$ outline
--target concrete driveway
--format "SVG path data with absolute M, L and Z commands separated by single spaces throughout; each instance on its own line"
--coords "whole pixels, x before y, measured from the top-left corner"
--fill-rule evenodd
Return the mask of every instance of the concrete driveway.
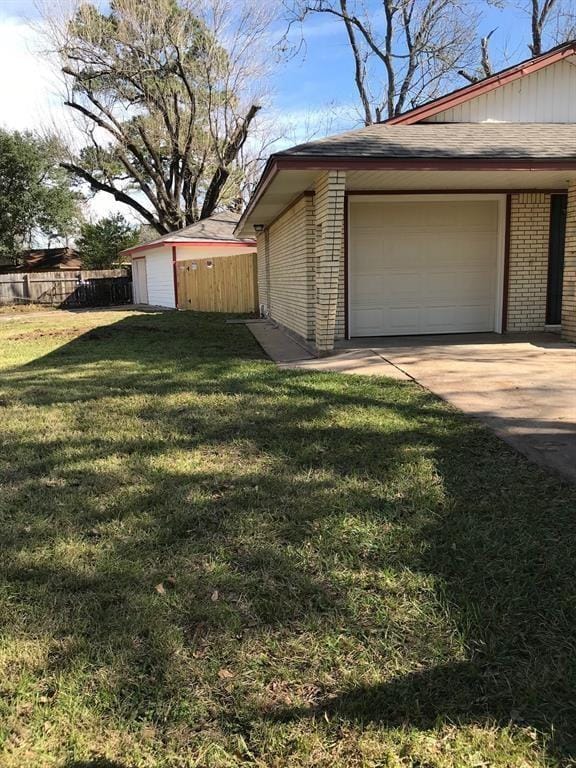
M 551 333 L 532 336 L 500 336 L 489 333 L 469 336 L 419 337 L 371 340 L 368 345 L 370 352 L 376 354 L 413 379 L 464 412 L 480 419 L 504 439 L 532 460 L 556 470 L 576 482 L 576 346 L 564 343 Z
M 364 375 L 392 376 L 398 379 L 412 379 L 466 413 L 480 419 L 506 441 L 535 462 L 555 470 L 576 483 L 576 346 L 564 343 L 555 334 L 522 335 L 466 334 L 468 335 L 358 339 L 347 342 L 331 356 L 317 359 L 287 338 L 272 351 L 260 340 L 265 349 L 282 367 L 334 371 Z

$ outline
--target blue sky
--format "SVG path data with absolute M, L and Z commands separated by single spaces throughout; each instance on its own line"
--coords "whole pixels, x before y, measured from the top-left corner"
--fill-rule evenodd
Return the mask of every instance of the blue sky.
M 305 44 L 301 52 L 282 65 L 276 77 L 277 107 L 288 111 L 321 110 L 332 104 L 349 104 L 357 102 L 357 94 L 353 80 L 353 61 L 344 29 L 339 21 L 324 14 L 307 19 L 303 29 Z M 509 7 L 503 9 L 479 0 L 476 7 L 482 12 L 480 31 L 482 36 L 495 29 L 490 44 L 491 55 L 495 69 L 506 67 L 529 57 L 530 21 L 528 16 L 518 9 Z M 377 12 L 381 4 L 376 0 L 370 0 L 370 6 Z M 461 78 L 454 87 L 459 87 L 467 83 Z
M 339 21 L 323 14 L 310 17 L 303 26 L 304 44 L 300 52 L 287 61 L 280 64 L 274 78 L 274 107 L 281 112 L 297 116 L 308 113 L 312 114 L 355 104 L 357 100 L 353 79 L 353 63 L 343 28 Z M 494 64 L 502 67 L 528 57 L 529 18 L 519 10 L 509 7 L 504 10 L 481 0 L 472 0 L 482 12 L 481 34 L 497 28 L 491 40 L 491 48 Z M 6 26 L 7 20 L 26 22 L 38 17 L 36 0 L 0 0 L 0 48 L 2 44 L 2 26 Z M 369 4 L 377 14 L 380 6 L 379 0 L 369 0 Z M 21 99 L 26 99 L 26 83 L 22 83 L 19 93 Z M 9 114 L 0 114 L 0 122 L 4 122 Z M 278 38 L 282 33 L 284 26 L 278 25 Z M 18 69 L 14 69 L 14 78 L 18 79 Z M 299 36 L 295 29 L 294 40 Z M 354 119 L 352 115 L 345 119 Z
M 278 145 L 285 146 L 354 127 L 360 124 L 356 110 L 358 101 L 353 80 L 353 62 L 343 27 L 340 22 L 325 15 L 317 15 L 307 20 L 303 28 L 305 43 L 299 52 L 290 59 L 280 62 L 273 78 L 273 98 L 265 114 L 273 125 L 288 123 L 293 129 Z M 67 114 L 61 103 L 57 73 L 41 50 L 38 34 L 30 23 L 39 21 L 37 2 L 51 4 L 55 0 L 0 0 L 0 70 L 4 73 L 0 81 L 0 126 L 19 130 L 66 124 Z M 496 28 L 491 44 L 494 65 L 500 68 L 528 58 L 529 18 L 516 9 L 510 8 L 503 10 L 479 0 L 469 0 L 484 12 L 480 30 L 482 34 Z M 97 216 L 119 208 L 108 195 L 98 194 L 90 205 L 90 215 Z M 282 36 L 286 25 L 279 24 L 273 36 L 274 42 Z M 379 0 L 365 0 L 376 11 L 380 6 Z M 296 30 L 292 39 L 299 40 Z M 465 85 L 464 79 L 454 85 Z

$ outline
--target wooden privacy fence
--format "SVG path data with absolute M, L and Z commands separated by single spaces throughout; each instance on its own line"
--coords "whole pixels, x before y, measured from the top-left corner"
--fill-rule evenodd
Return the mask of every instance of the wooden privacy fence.
M 59 271 L 0 274 L 0 304 L 42 304 L 65 307 L 106 306 L 132 303 L 132 284 L 130 274 L 124 269 L 105 270 Z
M 235 255 L 176 261 L 178 308 L 198 311 L 251 313 L 258 309 L 257 270 L 256 252 Z

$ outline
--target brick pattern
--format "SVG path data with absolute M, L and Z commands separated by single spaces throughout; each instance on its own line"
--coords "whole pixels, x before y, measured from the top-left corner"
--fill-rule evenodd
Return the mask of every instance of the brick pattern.
M 541 193 L 518 193 L 511 196 L 508 307 L 507 328 L 509 332 L 541 331 L 545 328 L 549 248 L 550 212 L 550 195 Z
M 268 258 L 268 239 L 263 232 L 257 234 L 257 267 L 258 297 L 259 305 L 263 310 L 264 316 L 268 315 L 269 311 Z
M 566 231 L 562 303 L 562 336 L 566 341 L 576 342 L 576 182 L 569 186 L 568 195 Z
M 266 306 L 266 314 L 280 324 L 308 340 L 313 340 L 314 336 L 314 202 L 312 197 L 303 197 L 263 233 L 258 238 L 258 269 L 259 303 Z
M 340 257 L 340 268 L 338 280 L 338 296 L 335 331 L 335 340 L 340 340 L 345 339 L 346 331 L 346 321 L 345 317 L 346 309 L 345 303 L 346 295 L 345 279 L 346 271 L 345 260 L 346 256 L 345 251 L 345 247 L 343 244 Z M 345 210 L 343 210 L 343 216 L 347 215 Z M 347 203 L 345 198 L 345 206 Z
M 315 260 L 316 264 L 315 285 L 316 290 L 315 319 L 315 343 L 318 352 L 326 352 L 332 349 L 335 341 L 339 299 L 339 284 L 341 284 L 344 246 L 344 208 L 346 175 L 344 171 L 331 170 L 320 174 L 316 181 L 315 192 Z

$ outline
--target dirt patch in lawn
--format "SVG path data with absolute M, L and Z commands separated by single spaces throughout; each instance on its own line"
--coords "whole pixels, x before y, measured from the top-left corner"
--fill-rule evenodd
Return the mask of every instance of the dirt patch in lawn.
M 36 329 L 21 333 L 5 337 L 4 341 L 22 341 L 20 340 L 32 341 L 47 338 L 52 338 L 56 339 L 63 338 L 76 338 L 82 331 L 82 329 L 76 328 L 67 328 L 69 329 L 55 330 L 38 330 Z

